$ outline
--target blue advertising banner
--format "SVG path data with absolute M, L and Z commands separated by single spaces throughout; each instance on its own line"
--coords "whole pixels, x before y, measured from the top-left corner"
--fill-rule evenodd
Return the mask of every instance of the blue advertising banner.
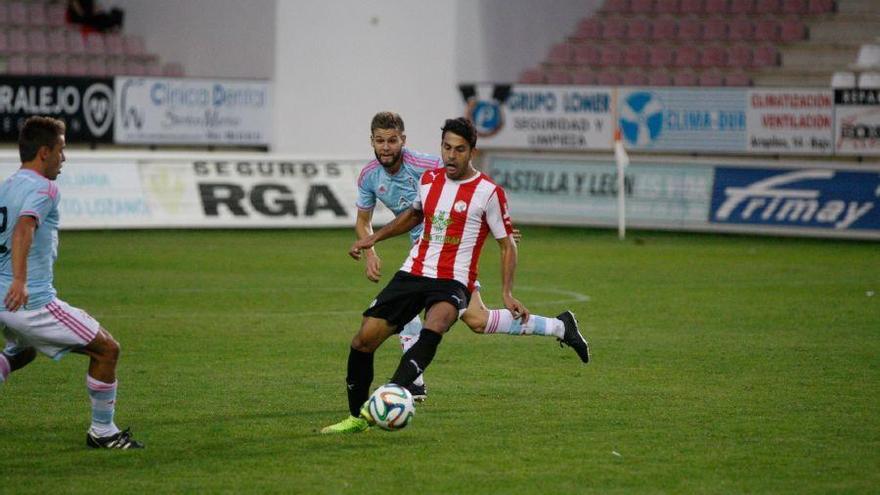
M 709 89 L 696 91 L 690 88 L 628 88 L 619 90 L 618 107 L 618 122 L 627 148 L 638 150 L 677 151 L 747 152 L 747 89 Z
M 838 231 L 867 230 L 880 230 L 880 173 L 829 169 L 765 169 L 716 167 L 711 203 L 710 222 L 718 224 L 739 224 L 789 228 L 826 229 Z

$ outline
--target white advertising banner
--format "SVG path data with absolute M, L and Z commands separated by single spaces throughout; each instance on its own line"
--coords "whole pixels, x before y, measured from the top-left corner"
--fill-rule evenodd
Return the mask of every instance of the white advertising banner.
M 834 96 L 832 90 L 768 89 L 755 89 L 748 92 L 747 123 L 748 144 L 746 149 L 750 152 L 763 152 L 777 154 L 797 154 L 801 155 L 818 154 L 829 155 L 833 153 L 834 128 Z
M 835 121 L 836 153 L 843 155 L 880 155 L 880 89 L 839 89 L 835 92 Z
M 268 146 L 271 138 L 272 108 L 270 83 L 262 81 L 214 80 L 163 78 L 142 78 L 120 77 L 115 79 L 115 142 L 123 144 L 169 144 L 243 146 Z
M 465 113 L 475 124 L 479 137 L 478 146 L 485 149 L 584 150 L 611 150 L 614 129 L 613 88 L 598 87 L 507 85 L 480 84 L 459 86 L 466 105 Z

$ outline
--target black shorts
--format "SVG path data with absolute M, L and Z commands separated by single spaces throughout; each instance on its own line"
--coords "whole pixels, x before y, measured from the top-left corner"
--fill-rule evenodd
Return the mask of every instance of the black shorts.
M 439 302 L 448 302 L 461 311 L 467 308 L 470 300 L 470 294 L 465 285 L 455 280 L 443 279 L 438 279 L 416 276 L 404 271 L 398 271 L 389 283 L 379 294 L 373 303 L 362 315 L 365 316 L 383 319 L 398 327 L 398 332 L 407 323 L 422 312 Z

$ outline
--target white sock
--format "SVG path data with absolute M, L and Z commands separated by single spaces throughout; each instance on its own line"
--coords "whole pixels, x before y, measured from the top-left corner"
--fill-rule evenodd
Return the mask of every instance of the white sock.
M 4 354 L 0 353 L 0 383 L 3 383 L 11 372 L 11 365 L 8 360 Z
M 90 430 L 95 436 L 104 437 L 113 435 L 120 431 L 113 421 L 115 410 L 117 383 L 116 381 L 110 384 L 102 382 L 88 375 L 87 376 L 87 387 L 92 405 L 92 420 Z
M 558 319 L 532 314 L 526 323 L 522 324 L 519 319 L 514 318 L 513 314 L 507 309 L 501 310 L 489 310 L 489 317 L 485 332 L 486 334 L 495 333 L 514 335 L 532 335 L 551 336 L 559 338 L 563 337 L 565 332 L 564 323 Z
M 417 316 L 412 320 L 406 324 L 399 334 L 399 338 L 401 345 L 402 352 L 405 353 L 417 342 L 422 329 L 422 325 L 419 317 Z M 424 386 L 424 380 L 423 375 L 419 375 L 413 382 L 416 386 Z

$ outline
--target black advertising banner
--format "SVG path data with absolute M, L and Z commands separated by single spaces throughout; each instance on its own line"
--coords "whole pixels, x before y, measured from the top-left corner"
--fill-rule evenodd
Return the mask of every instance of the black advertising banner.
M 106 143 L 113 143 L 113 78 L 22 77 L 0 76 L 0 142 L 17 142 L 20 127 L 29 116 L 36 115 L 50 116 L 64 121 L 67 126 L 66 138 L 69 143 L 97 142 Z

